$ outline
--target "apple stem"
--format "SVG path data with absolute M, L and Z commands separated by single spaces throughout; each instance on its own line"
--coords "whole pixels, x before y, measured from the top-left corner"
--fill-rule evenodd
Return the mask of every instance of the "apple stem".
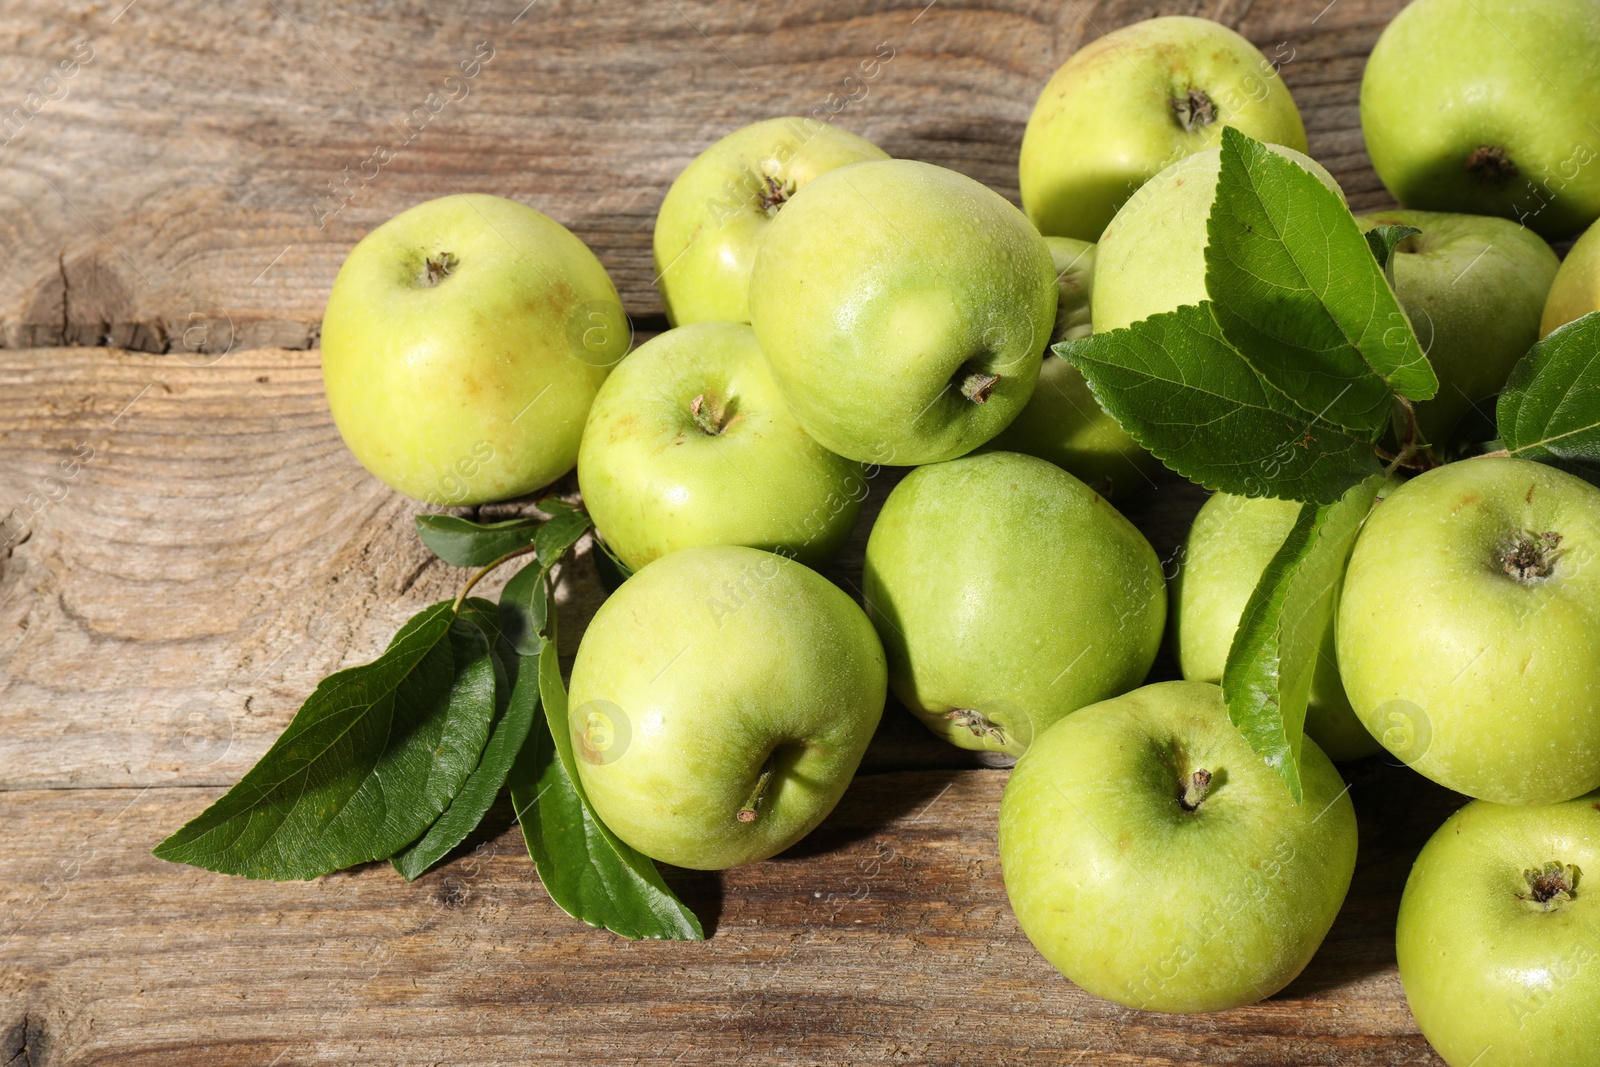
M 755 786 L 745 803 L 737 813 L 737 820 L 743 823 L 753 822 L 757 817 L 760 805 L 764 799 L 766 791 L 774 772 L 770 756 L 768 761 L 758 778 Z
M 717 403 L 714 397 L 709 400 L 704 393 L 693 398 L 690 404 L 691 415 L 697 427 L 708 436 L 719 436 L 726 427 L 725 415 L 726 411 L 725 407 Z
M 981 372 L 974 372 L 967 375 L 962 382 L 960 388 L 961 393 L 969 400 L 977 404 L 983 404 L 989 399 L 995 387 L 1001 381 L 1000 376 Z
M 1406 398 L 1396 396 L 1395 400 L 1402 417 L 1402 439 L 1399 453 L 1392 456 L 1382 449 L 1375 449 L 1378 456 L 1388 463 L 1383 476 L 1388 479 L 1398 469 L 1403 468 L 1424 471 L 1436 466 L 1425 450 L 1426 443 L 1421 438 L 1414 405 Z
M 1185 811 L 1193 812 L 1203 803 L 1207 796 L 1212 782 L 1213 776 L 1211 772 L 1205 769 L 1197 769 L 1189 778 L 1186 784 L 1184 792 L 1180 800 L 1180 805 Z
M 534 553 L 537 545 L 527 545 L 506 553 L 478 570 L 469 579 L 460 591 L 452 606 L 452 614 L 458 614 L 464 601 L 479 581 L 500 566 L 512 559 Z
M 1581 872 L 1578 866 L 1551 861 L 1546 863 L 1543 867 L 1525 870 L 1524 875 L 1529 887 L 1528 893 L 1517 894 L 1520 899 L 1536 904 L 1545 912 L 1575 898 L 1575 886 Z
M 1003 728 L 976 710 L 968 709 L 956 709 L 946 713 L 945 718 L 955 723 L 958 727 L 965 728 L 977 737 L 989 736 L 997 743 L 1003 746 L 1006 742 L 1006 736 Z

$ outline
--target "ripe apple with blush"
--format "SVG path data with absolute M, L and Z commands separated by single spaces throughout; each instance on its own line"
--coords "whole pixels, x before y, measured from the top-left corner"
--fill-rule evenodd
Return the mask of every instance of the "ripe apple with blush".
M 369 233 L 350 253 L 334 282 L 322 323 L 321 366 L 329 407 L 344 442 L 367 469 L 391 487 L 434 506 L 469 505 L 515 497 L 543 487 L 573 468 L 590 404 L 611 369 L 628 352 L 632 332 L 614 287 L 595 255 L 561 225 L 526 205 L 492 195 L 445 196 L 408 209 Z

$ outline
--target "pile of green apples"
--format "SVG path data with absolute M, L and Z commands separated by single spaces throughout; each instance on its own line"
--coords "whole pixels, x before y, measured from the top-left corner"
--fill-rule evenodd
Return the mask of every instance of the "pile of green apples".
M 583 791 L 610 830 L 646 856 L 688 868 L 719 869 L 773 857 L 818 826 L 848 787 L 890 692 L 950 744 L 1016 759 L 997 818 L 1005 885 L 1023 930 L 1049 962 L 1087 990 L 1130 1007 L 1182 1012 L 1225 1010 L 1273 995 L 1303 970 L 1339 913 L 1355 866 L 1358 828 L 1338 762 L 1387 752 L 1471 800 L 1418 857 L 1400 908 L 1397 945 L 1401 977 L 1422 1030 L 1450 1064 L 1600 1063 L 1600 822 L 1600 488 L 1541 463 L 1470 454 L 1494 432 L 1484 416 L 1517 360 L 1545 333 L 1600 307 L 1600 227 L 1586 233 L 1562 263 L 1550 247 L 1600 218 L 1600 0 L 1416 0 L 1383 33 L 1362 80 L 1361 119 L 1375 170 L 1405 209 L 1360 216 L 1362 227 L 1414 226 L 1393 261 L 1392 285 L 1442 384 L 1415 412 L 1432 470 L 1390 481 L 1354 547 L 1310 692 L 1299 804 L 1231 722 L 1218 682 L 1250 593 L 1294 524 L 1299 502 L 1215 493 L 1198 513 L 1171 589 L 1152 545 L 1108 500 L 1160 490 L 1158 463 L 1110 418 L 1052 343 L 1119 328 L 1206 297 L 1204 253 L 1225 125 L 1250 134 L 1339 189 L 1308 151 L 1301 117 L 1273 62 L 1232 30 L 1196 17 L 1153 18 L 1106 35 L 1072 56 L 1043 89 L 1021 142 L 1021 210 L 979 183 L 812 119 L 771 118 L 711 145 L 672 184 L 655 223 L 654 252 L 669 329 L 632 350 L 630 323 L 600 261 L 570 232 L 535 210 L 495 196 L 455 195 L 409 209 L 362 240 L 339 273 L 323 324 L 323 365 L 329 405 L 347 445 L 379 479 L 431 505 L 471 505 L 526 495 L 572 470 L 606 551 L 626 575 L 584 632 L 572 671 L 569 725 Z M 877 477 L 895 483 L 870 530 L 861 589 L 824 577 Z M 1171 641 L 1185 680 L 1144 684 L 1164 639 Z

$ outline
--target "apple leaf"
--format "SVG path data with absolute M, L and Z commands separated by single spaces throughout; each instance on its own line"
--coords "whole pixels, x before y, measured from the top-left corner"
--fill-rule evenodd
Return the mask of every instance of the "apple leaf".
M 1222 683 L 1230 717 L 1254 750 L 1282 775 L 1296 804 L 1303 798 L 1299 766 L 1307 701 L 1323 638 L 1332 621 L 1338 589 L 1359 529 L 1384 482 L 1378 474 L 1348 489 L 1335 503 L 1305 504 L 1286 539 L 1262 575 L 1245 608 L 1227 658 Z
M 1395 251 L 1401 241 L 1408 237 L 1421 233 L 1420 229 L 1406 225 L 1385 224 L 1373 227 L 1365 232 L 1365 238 L 1372 253 L 1384 274 L 1390 288 L 1394 288 L 1394 274 L 1393 259 Z
M 499 608 L 504 648 L 517 654 L 512 707 L 543 705 L 545 713 L 534 722 L 507 779 L 524 840 L 544 886 L 554 902 L 576 918 L 628 938 L 700 940 L 705 936 L 697 917 L 671 894 L 652 861 L 617 839 L 593 811 L 577 778 L 567 721 L 567 696 L 560 675 L 548 586 L 550 570 L 593 525 L 587 513 L 555 499 L 540 502 L 539 508 L 551 517 L 537 534 L 536 562 L 524 567 L 503 588 Z
M 554 566 L 565 554 L 592 526 L 592 521 L 587 512 L 558 498 L 547 498 L 536 505 L 550 517 L 540 527 L 536 537 L 537 556 L 547 567 Z
M 1438 381 L 1364 234 L 1339 196 L 1305 168 L 1230 127 L 1223 130 L 1220 174 L 1207 228 L 1206 283 L 1221 332 L 1269 382 L 1326 421 L 1375 439 L 1391 422 L 1394 392 L 1413 401 L 1433 397 Z
M 540 519 L 519 518 L 486 524 L 482 524 L 446 514 L 425 514 L 416 516 L 415 523 L 419 537 L 428 548 L 447 563 L 462 567 L 482 567 L 500 558 L 507 553 L 531 544 L 543 524 Z
M 1274 496 L 1327 504 L 1380 469 L 1368 431 L 1353 431 L 1325 422 L 1268 383 L 1225 338 L 1207 303 L 1156 315 L 1128 327 L 1058 344 L 1053 349 L 1085 375 L 1097 400 L 1133 437 L 1175 471 L 1208 488 L 1249 496 Z
M 705 933 L 698 919 L 668 888 L 651 860 L 616 838 L 594 813 L 577 777 L 567 718 L 567 701 L 552 633 L 538 658 L 525 658 L 519 672 L 519 686 L 537 681 L 545 709 L 544 723 L 536 725 L 511 775 L 512 799 L 530 856 L 551 899 L 572 917 L 631 939 L 704 940 Z
M 1590 468 L 1600 467 L 1600 312 L 1592 312 L 1557 329 L 1535 344 L 1514 368 L 1498 399 L 1497 420 L 1502 442 L 1511 455 L 1533 460 L 1554 461 Z
M 498 607 L 500 629 L 504 640 L 518 656 L 537 656 L 542 650 L 549 611 L 546 570 L 540 561 L 523 567 L 503 586 Z
M 360 863 L 386 858 L 421 835 L 445 809 L 478 764 L 495 710 L 495 671 L 489 642 L 476 622 L 456 617 L 450 602 L 440 602 L 418 614 L 399 631 L 383 655 L 371 663 L 341 671 L 323 680 L 270 749 L 230 791 L 153 850 L 158 857 L 215 871 L 265 879 L 308 879 Z
M 539 706 L 537 686 L 516 687 L 516 675 L 508 673 L 507 664 L 514 670 L 518 662 L 516 651 L 507 644 L 496 623 L 495 604 L 472 598 L 464 603 L 461 615 L 478 625 L 495 651 L 497 716 L 476 768 L 424 836 L 390 858 L 393 866 L 408 882 L 417 878 L 450 852 L 473 831 L 495 801 L 528 734 Z
M 526 566 L 508 581 L 502 591 L 499 604 L 499 623 L 506 642 L 521 656 L 537 656 L 542 649 L 549 612 L 547 577 L 549 571 L 592 526 L 592 521 L 586 512 L 556 498 L 539 501 L 539 508 L 551 517 L 540 528 L 535 539 L 537 564 Z

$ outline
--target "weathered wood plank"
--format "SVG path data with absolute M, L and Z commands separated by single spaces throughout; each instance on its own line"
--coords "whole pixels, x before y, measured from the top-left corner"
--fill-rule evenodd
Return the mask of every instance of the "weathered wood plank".
M 1016 200 L 1015 156 L 1033 98 L 1058 63 L 1099 32 L 1159 13 L 1203 14 L 1235 26 L 1277 58 L 1305 116 L 1313 154 L 1332 169 L 1358 209 L 1388 204 L 1362 150 L 1356 104 L 1363 57 L 1403 0 L 936 0 L 731 5 L 700 0 L 478 0 L 444 10 L 411 0 L 328 9 L 280 0 L 264 5 L 0 1 L 0 189 L 0 344 L 113 346 L 0 352 L 0 1057 L 3 1066 L 369 1063 L 996 1063 L 1437 1065 L 1408 1016 L 1393 965 L 1393 911 L 1414 852 L 1459 799 L 1373 760 L 1351 767 L 1364 850 L 1349 903 L 1308 973 L 1268 1004 L 1200 1019 L 1132 1014 L 1075 990 L 1031 951 L 1006 905 L 992 838 L 1003 772 L 979 770 L 893 708 L 842 808 L 789 857 L 721 875 L 669 875 L 716 933 L 707 945 L 630 944 L 573 923 L 542 894 L 507 811 L 497 809 L 465 854 L 410 887 L 381 865 L 290 886 L 244 882 L 157 862 L 147 851 L 259 757 L 319 677 L 372 656 L 406 615 L 453 592 L 461 574 L 428 559 L 410 530 L 415 508 L 368 477 L 337 441 L 316 366 L 315 345 L 326 290 L 350 245 L 384 219 L 422 199 L 468 189 L 510 195 L 553 215 L 597 250 L 641 328 L 661 329 L 649 247 L 655 209 L 675 173 L 713 139 L 749 120 L 819 108 L 892 152 L 955 167 Z M 1173 480 L 1122 505 L 1167 558 L 1204 493 Z M 569 657 L 601 590 L 583 558 L 562 574 L 563 652 Z M 837 107 L 844 78 L 885 42 L 895 54 L 861 98 Z M 854 588 L 866 531 L 894 476 L 884 475 L 833 578 Z M 423 116 L 414 110 L 477 59 L 463 96 Z M 43 80 L 76 57 L 73 77 Z M 395 157 L 371 170 L 380 143 Z
M 1102 32 L 1158 13 L 1202 14 L 1235 26 L 1276 58 L 1305 115 L 1312 152 L 1337 175 L 1359 208 L 1389 205 L 1362 151 L 1356 104 L 1363 56 L 1404 0 L 1087 0 L 1066 4 L 1040 0 L 755 3 L 479 0 L 442 11 L 414 1 L 327 8 L 286 1 L 257 5 L 74 2 L 51 6 L 7 0 L 0 8 L 0 182 L 0 342 L 10 346 L 108 343 L 153 352 L 314 345 L 326 292 L 348 248 L 376 224 L 423 199 L 469 189 L 519 198 L 568 225 L 602 257 L 635 317 L 659 315 L 649 245 L 655 211 L 672 177 L 709 142 L 750 120 L 816 111 L 879 142 L 888 152 L 954 167 L 1016 199 L 1016 155 L 1029 110 L 1051 72 L 1078 46 Z M 846 81 L 883 44 L 894 56 L 864 88 Z
M 433 560 L 414 535 L 411 517 L 421 509 L 372 479 L 342 446 L 323 399 L 316 352 L 267 350 L 236 352 L 209 366 L 109 349 L 0 351 L 0 438 L 6 442 L 6 462 L 0 466 L 0 750 L 0 788 L 231 783 L 262 754 L 322 676 L 376 656 L 403 620 L 431 602 L 454 596 L 466 573 Z M 895 708 L 868 757 L 869 768 L 974 765 L 973 758 L 941 743 Z M 1125 506 L 1167 557 L 1205 493 L 1175 478 Z M 603 594 L 585 548 L 558 587 L 564 654 L 569 657 Z M 848 591 L 859 591 L 865 537 L 897 473 L 885 470 L 872 485 L 853 539 L 832 574 Z M 497 511 L 529 510 L 525 501 Z
M 834 816 L 787 857 L 718 875 L 668 874 L 716 933 L 705 944 L 629 943 L 569 920 L 544 896 L 506 810 L 452 862 L 408 886 L 382 864 L 301 884 L 253 883 L 166 864 L 147 855 L 150 845 L 217 794 L 213 789 L 14 791 L 0 797 L 0 1063 L 27 1042 L 32 1067 L 346 1064 L 850 1064 L 1087 1064 L 1438 1065 L 1408 1016 L 1391 956 L 1395 900 L 1416 848 L 1458 799 L 1375 760 L 1356 768 L 1353 792 L 1363 829 L 1363 850 L 1350 900 L 1324 946 L 1303 976 L 1265 1004 L 1212 1016 L 1174 1017 L 1128 1011 L 1085 994 L 1055 973 L 1027 944 L 1006 903 L 994 842 L 994 814 L 1006 772 L 985 770 L 896 773 L 859 777 Z

